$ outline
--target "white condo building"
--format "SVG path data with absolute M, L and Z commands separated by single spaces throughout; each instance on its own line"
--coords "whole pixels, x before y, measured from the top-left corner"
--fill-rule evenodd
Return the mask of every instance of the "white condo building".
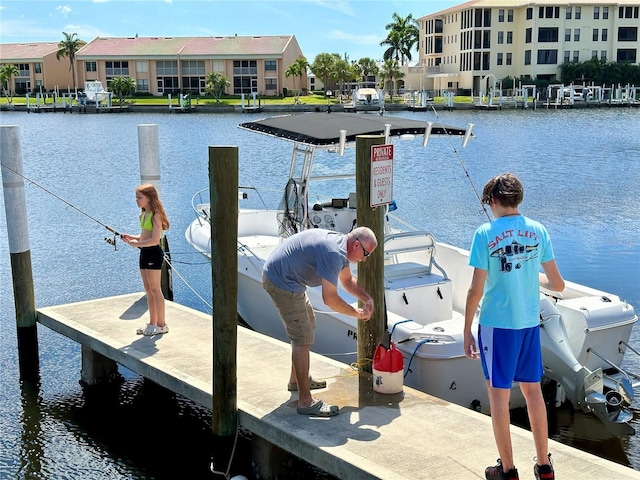
M 488 91 L 488 87 L 506 77 L 550 80 L 559 77 L 561 64 L 569 62 L 584 62 L 594 58 L 608 62 L 629 62 L 637 65 L 640 57 L 638 31 L 640 27 L 640 4 L 639 0 L 593 1 L 529 0 L 472 0 L 442 11 L 419 18 L 419 66 L 411 68 L 405 81 L 437 92 L 470 89 L 474 95 Z

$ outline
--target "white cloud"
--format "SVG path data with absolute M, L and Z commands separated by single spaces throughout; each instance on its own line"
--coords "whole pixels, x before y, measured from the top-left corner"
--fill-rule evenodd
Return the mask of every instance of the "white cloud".
M 71 11 L 71 7 L 67 5 L 60 5 L 55 9 L 59 12 L 66 18 Z
M 377 35 L 372 34 L 364 35 L 360 35 L 348 33 L 338 30 L 333 30 L 328 33 L 328 38 L 339 40 L 343 40 L 354 44 L 365 45 L 378 45 L 385 37 L 381 37 Z
M 349 2 L 342 0 L 343 1 L 321 0 L 312 0 L 308 3 L 312 3 L 320 7 L 326 8 L 332 10 L 334 10 L 342 14 L 354 17 L 355 15 L 354 11 Z

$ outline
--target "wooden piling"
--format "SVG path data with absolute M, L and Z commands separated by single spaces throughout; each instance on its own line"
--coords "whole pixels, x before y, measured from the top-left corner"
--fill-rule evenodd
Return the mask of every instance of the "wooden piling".
M 12 272 L 17 333 L 20 377 L 24 380 L 37 380 L 39 373 L 38 344 L 36 322 L 36 314 L 34 288 L 27 219 L 21 149 L 19 126 L 0 126 L 0 150 L 2 161 L 1 172 L 2 176 L 9 248 Z
M 212 428 L 215 435 L 228 436 L 235 434 L 237 421 L 237 279 L 238 185 L 238 147 L 230 146 L 209 146 L 210 211 L 211 219 L 211 256 L 213 303 L 213 384 Z
M 375 234 L 378 241 L 378 247 L 371 253 L 366 261 L 358 264 L 358 281 L 374 300 L 374 312 L 369 321 L 358 320 L 358 359 L 372 359 L 378 343 L 382 340 L 382 336 L 386 328 L 386 308 L 384 298 L 383 269 L 384 263 L 384 216 L 386 211 L 385 206 L 371 207 L 370 193 L 371 187 L 371 146 L 384 144 L 384 135 L 365 135 L 356 137 L 356 190 L 357 212 L 357 226 L 368 226 Z M 368 372 L 372 372 L 372 364 L 363 362 L 362 369 Z

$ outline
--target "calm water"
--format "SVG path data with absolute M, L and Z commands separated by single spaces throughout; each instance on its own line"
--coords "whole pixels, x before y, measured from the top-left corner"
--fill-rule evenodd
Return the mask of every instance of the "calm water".
M 404 113 L 399 115 L 463 126 L 472 121 L 477 138 L 462 150 L 460 141 L 434 137 L 424 150 L 419 140 L 396 143 L 394 193 L 399 209 L 396 213 L 412 225 L 431 231 L 439 239 L 467 249 L 475 226 L 485 220 L 469 179 L 479 191 L 489 177 L 506 170 L 516 173 L 526 186 L 522 212 L 544 222 L 552 236 L 559 266 L 566 279 L 616 293 L 640 309 L 640 109 L 593 109 L 569 111 L 438 112 L 438 118 L 432 113 Z M 42 376 L 39 385 L 21 385 L 18 376 L 15 318 L 3 195 L 0 196 L 0 479 L 125 479 L 222 478 L 210 473 L 207 465 L 217 449 L 210 432 L 210 412 L 155 388 L 133 373 L 122 370 L 126 380 L 118 398 L 85 398 L 78 383 L 81 357 L 79 346 L 39 325 L 38 333 Z M 1 113 L 0 125 L 20 125 L 24 174 L 79 209 L 120 232 L 138 232 L 134 188 L 139 182 L 137 124 L 157 124 L 159 128 L 163 200 L 172 224 L 168 236 L 175 265 L 174 288 L 175 301 L 206 312 L 210 309 L 198 297 L 210 298 L 210 267 L 187 247 L 183 233 L 193 216 L 190 206 L 192 193 L 208 186 L 208 145 L 239 145 L 240 184 L 271 188 L 275 202 L 288 174 L 291 145 L 238 129 L 237 124 L 263 115 L 192 115 L 143 114 L 101 115 Z M 141 291 L 136 252 L 128 248 L 115 249 L 103 240 L 109 233 L 105 228 L 32 184 L 25 185 L 37 307 Z M 552 422 L 551 437 L 640 470 L 640 437 L 610 438 L 595 417 L 562 410 Z M 231 473 L 252 476 L 248 450 L 250 437 L 242 435 Z M 327 478 L 301 464 L 291 467 L 302 478 Z M 640 359 L 626 357 L 626 366 L 640 372 Z M 640 328 L 635 329 L 631 345 L 640 349 Z M 640 403 L 636 402 L 634 426 L 640 428 Z M 218 458 L 217 470 L 227 470 L 227 460 Z M 332 168 L 341 169 L 344 161 L 337 156 Z

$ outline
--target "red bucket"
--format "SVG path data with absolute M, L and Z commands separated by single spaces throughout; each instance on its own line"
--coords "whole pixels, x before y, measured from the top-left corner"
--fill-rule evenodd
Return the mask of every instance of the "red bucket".
M 404 360 L 402 354 L 396 347 L 394 343 L 390 342 L 388 350 L 381 344 L 378 345 L 375 352 L 373 362 L 373 387 L 376 392 L 388 394 L 398 393 L 402 391 L 403 387 L 404 365 Z

